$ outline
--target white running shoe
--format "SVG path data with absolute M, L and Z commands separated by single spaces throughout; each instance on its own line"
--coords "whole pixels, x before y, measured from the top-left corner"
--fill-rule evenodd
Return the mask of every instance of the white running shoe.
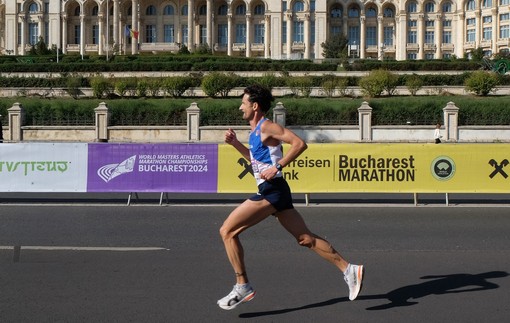
M 349 265 L 345 274 L 344 277 L 345 282 L 348 284 L 349 290 L 349 298 L 352 302 L 358 295 L 361 290 L 364 271 L 364 269 L 362 265 L 349 264 Z
M 235 308 L 240 304 L 251 300 L 255 297 L 255 293 L 256 293 L 252 287 L 246 288 L 240 288 L 235 285 L 233 289 L 228 295 L 217 301 L 219 307 L 226 310 L 230 310 Z

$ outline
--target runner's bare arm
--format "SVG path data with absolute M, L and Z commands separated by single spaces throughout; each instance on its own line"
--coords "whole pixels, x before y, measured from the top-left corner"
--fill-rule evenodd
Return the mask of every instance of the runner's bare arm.
M 231 145 L 239 151 L 243 157 L 249 161 L 250 159 L 250 154 L 249 149 L 238 140 L 235 131 L 230 128 L 226 131 L 225 136 L 225 141 L 226 143 Z

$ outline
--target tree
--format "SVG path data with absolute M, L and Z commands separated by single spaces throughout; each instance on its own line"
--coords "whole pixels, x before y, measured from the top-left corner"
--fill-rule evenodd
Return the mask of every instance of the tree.
M 499 82 L 498 76 L 493 72 L 480 71 L 476 71 L 471 74 L 471 76 L 466 79 L 465 84 L 467 90 L 474 93 L 478 96 L 486 96 L 493 91 L 496 86 Z
M 347 47 L 348 43 L 348 39 L 341 34 L 335 34 L 329 39 L 321 44 L 321 46 L 323 49 L 323 56 L 327 58 L 348 58 L 348 52 Z

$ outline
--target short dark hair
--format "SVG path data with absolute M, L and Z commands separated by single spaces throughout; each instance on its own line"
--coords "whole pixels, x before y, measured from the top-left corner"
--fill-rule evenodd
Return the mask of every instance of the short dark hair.
M 253 85 L 249 86 L 244 89 L 244 94 L 247 94 L 249 102 L 254 103 L 258 103 L 264 113 L 267 113 L 271 107 L 271 103 L 274 99 L 270 90 L 258 84 Z

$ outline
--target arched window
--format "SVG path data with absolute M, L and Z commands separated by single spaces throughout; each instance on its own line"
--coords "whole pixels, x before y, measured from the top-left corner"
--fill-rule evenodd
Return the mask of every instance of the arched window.
M 348 13 L 348 17 L 351 18 L 355 18 L 359 17 L 359 9 L 356 7 L 351 7 L 350 9 L 349 7 Z
M 74 12 L 74 16 L 80 16 L 80 14 L 81 10 L 79 5 L 75 8 Z
M 98 6 L 94 6 L 92 9 L 92 16 L 98 16 L 98 12 L 99 10 Z
M 447 12 L 452 12 L 452 3 L 450 2 L 445 2 L 442 7 L 442 11 L 446 13 Z
M 385 8 L 384 11 L 383 16 L 388 18 L 393 17 L 394 17 L 394 12 L 392 8 Z
M 375 8 L 371 7 L 371 8 L 366 9 L 366 17 L 375 17 L 377 16 L 377 12 Z
M 36 3 L 32 3 L 30 4 L 28 9 L 29 13 L 35 13 L 39 11 L 38 6 Z
M 198 12 L 199 10 L 199 15 L 207 15 L 207 6 L 205 5 L 201 5 L 203 6 L 200 6 Z
M 256 6 L 255 5 L 254 11 L 254 15 L 264 15 L 265 13 L 265 9 L 264 5 L 260 4 Z
M 482 8 L 491 8 L 492 6 L 492 0 L 483 0 L 482 4 Z
M 343 14 L 343 10 L 341 6 L 336 6 L 331 9 L 331 17 L 334 18 L 342 18 Z
M 166 5 L 168 6 L 165 6 L 163 11 L 163 15 L 174 15 L 174 7 L 170 5 Z
M 430 13 L 431 13 L 435 11 L 435 6 L 433 2 L 427 2 L 425 5 L 425 12 Z
M 156 15 L 156 9 L 153 5 L 149 5 L 146 10 L 146 14 L 147 16 L 151 16 Z
M 183 5 L 181 9 L 181 15 L 183 16 L 187 16 L 188 14 L 188 5 Z
M 301 1 L 296 1 L 293 6 L 293 12 L 303 12 L 304 10 L 304 3 Z
M 410 13 L 414 13 L 417 12 L 417 3 L 413 1 L 412 1 L 408 3 L 407 11 Z
M 237 6 L 235 10 L 235 14 L 238 15 L 246 15 L 246 8 L 245 4 L 241 4 Z
M 466 3 L 466 8 L 468 11 L 472 11 L 476 9 L 476 2 L 473 0 L 468 0 L 467 5 Z
M 218 15 L 221 16 L 226 16 L 228 12 L 228 8 L 227 5 L 224 4 L 222 5 L 218 8 Z

